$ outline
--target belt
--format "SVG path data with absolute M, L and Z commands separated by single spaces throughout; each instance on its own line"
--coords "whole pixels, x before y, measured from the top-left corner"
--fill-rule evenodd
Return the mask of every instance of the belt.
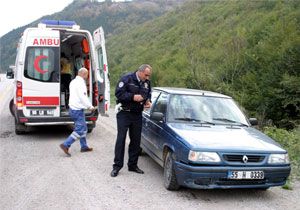
M 122 108 L 121 111 L 123 111 L 130 112 L 131 110 L 130 109 L 126 109 Z
M 133 113 L 141 113 L 141 111 L 137 111 L 128 109 L 123 109 L 122 107 L 121 111 L 123 111 Z

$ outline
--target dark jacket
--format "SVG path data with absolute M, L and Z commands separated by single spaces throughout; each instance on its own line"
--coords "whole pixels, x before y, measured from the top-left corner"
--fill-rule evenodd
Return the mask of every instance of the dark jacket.
M 145 103 L 148 99 L 151 100 L 151 85 L 149 80 L 147 80 L 143 82 L 141 81 L 139 82 L 137 78 L 136 72 L 132 72 L 134 73 L 129 73 L 121 77 L 116 87 L 115 94 L 117 98 L 117 104 L 121 102 L 123 110 L 125 110 L 133 112 L 142 112 Z M 139 102 L 133 101 L 133 97 L 137 94 L 140 94 L 145 99 L 141 102 Z

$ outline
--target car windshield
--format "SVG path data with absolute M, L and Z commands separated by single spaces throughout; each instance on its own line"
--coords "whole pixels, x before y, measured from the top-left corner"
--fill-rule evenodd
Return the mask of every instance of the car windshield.
M 234 101 L 230 98 L 216 97 L 201 95 L 172 95 L 170 98 L 168 111 L 167 118 L 169 122 L 187 122 L 191 123 L 212 124 L 220 124 L 244 126 L 249 126 L 245 116 L 238 107 Z

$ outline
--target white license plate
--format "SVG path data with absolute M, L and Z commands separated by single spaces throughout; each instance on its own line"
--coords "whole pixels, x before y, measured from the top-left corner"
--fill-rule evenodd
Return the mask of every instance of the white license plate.
M 228 174 L 228 178 L 231 179 L 264 179 L 264 172 L 262 171 L 229 171 Z
M 37 110 L 30 110 L 30 115 L 33 116 L 52 116 L 54 115 L 54 111 L 53 109 L 45 110 L 39 109 Z

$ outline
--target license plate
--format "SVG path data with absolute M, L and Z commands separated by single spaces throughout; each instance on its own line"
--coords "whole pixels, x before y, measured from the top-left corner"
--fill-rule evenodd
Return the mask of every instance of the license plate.
M 36 110 L 30 110 L 30 115 L 33 116 L 52 116 L 54 115 L 54 111 L 53 109 L 49 110 L 45 110 L 40 109 Z
M 229 171 L 228 174 L 228 178 L 231 179 L 264 179 L 264 172 L 262 171 Z

